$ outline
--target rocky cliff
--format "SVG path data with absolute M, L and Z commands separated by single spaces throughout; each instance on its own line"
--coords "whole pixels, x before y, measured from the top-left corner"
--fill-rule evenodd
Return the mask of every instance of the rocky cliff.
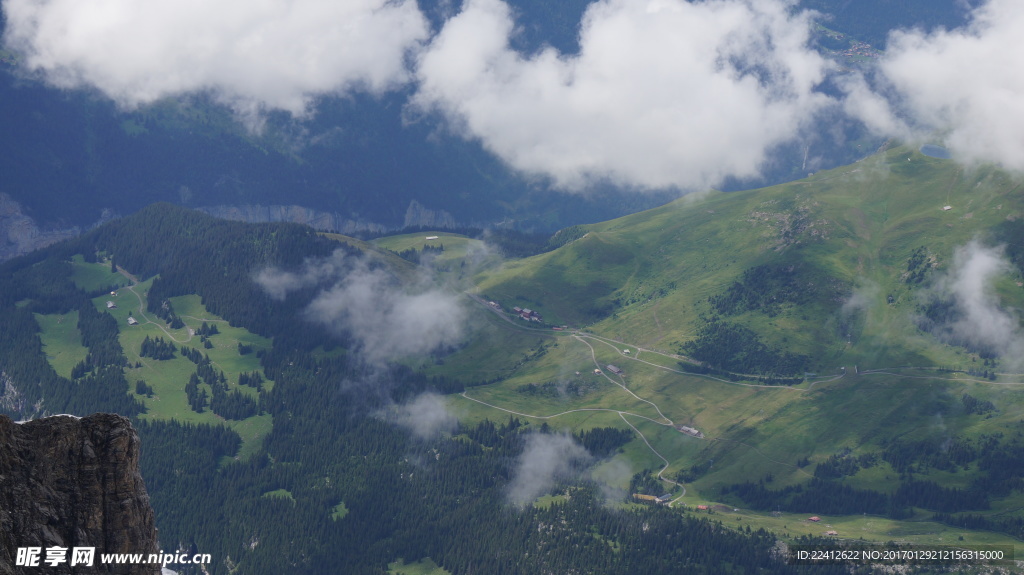
M 88 417 L 56 416 L 17 424 L 0 414 L 0 574 L 83 573 L 158 574 L 161 566 L 101 564 L 102 553 L 159 553 L 153 512 L 139 470 L 139 437 L 127 418 L 110 414 L 96 414 Z M 43 549 L 38 568 L 16 566 L 17 549 L 37 546 Z M 73 547 L 95 547 L 93 567 L 69 566 Z M 46 564 L 46 547 L 68 548 L 67 561 L 53 568 Z
M 326 212 L 295 205 L 241 205 L 229 206 L 216 206 L 198 207 L 197 209 L 219 218 L 253 223 L 264 222 L 290 222 L 308 225 L 319 231 L 333 231 L 344 234 L 350 234 L 366 231 L 374 233 L 382 233 L 400 228 L 359 219 L 354 219 L 335 212 Z M 414 199 L 407 208 L 402 226 L 407 227 L 416 226 L 442 228 L 454 228 L 457 224 L 455 218 L 449 213 L 443 210 L 429 210 Z
M 56 224 L 42 225 L 25 213 L 23 207 L 6 193 L 0 193 L 0 262 L 34 251 L 65 239 L 76 237 L 84 230 L 77 226 L 63 227 Z M 116 217 L 113 211 L 104 209 L 100 218 L 91 226 L 94 227 Z

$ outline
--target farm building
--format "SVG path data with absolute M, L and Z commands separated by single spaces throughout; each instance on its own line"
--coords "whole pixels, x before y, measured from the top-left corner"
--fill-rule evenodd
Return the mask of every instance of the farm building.
M 617 375 L 623 375 L 623 370 L 622 370 L 616 366 L 611 364 L 609 364 L 606 366 L 608 370 Z
M 108 301 L 110 300 L 106 301 L 106 308 L 109 309 L 113 309 L 117 307 L 115 303 L 112 301 Z
M 709 510 L 709 506 L 707 505 L 698 505 L 697 504 L 696 509 L 702 511 L 707 511 Z
M 820 522 L 821 520 L 821 518 L 817 516 L 813 516 L 807 519 L 810 521 L 813 522 Z
M 130 317 L 127 318 L 127 321 L 128 325 L 136 325 L 139 323 L 138 322 L 135 318 L 130 316 Z
M 676 425 L 675 428 L 676 430 L 691 436 L 699 438 L 703 438 L 704 434 L 695 428 L 689 426 L 681 425 Z
M 672 498 L 671 494 L 666 493 L 662 495 L 657 498 L 657 502 L 661 504 L 668 504 Z
M 599 375 L 603 373 L 602 372 L 600 369 L 594 369 L 594 373 L 595 375 Z

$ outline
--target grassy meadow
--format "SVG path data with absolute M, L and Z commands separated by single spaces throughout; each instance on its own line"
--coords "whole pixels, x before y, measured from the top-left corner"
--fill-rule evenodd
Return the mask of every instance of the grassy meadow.
M 683 503 L 722 505 L 721 487 L 771 476 L 774 489 L 808 482 L 817 465 L 836 453 L 879 453 L 894 437 L 905 441 L 1018 433 L 1024 414 L 1024 377 L 1005 367 L 994 380 L 937 370 L 941 366 L 978 367 L 983 363 L 977 353 L 941 342 L 918 327 L 922 292 L 929 283 L 910 281 L 915 256 L 921 258 L 931 279 L 952 266 L 954 250 L 977 237 L 992 243 L 992 229 L 1024 216 L 1020 180 L 988 166 L 967 169 L 949 161 L 927 157 L 908 147 L 897 147 L 849 166 L 815 174 L 807 179 L 756 191 L 696 194 L 652 210 L 585 227 L 583 236 L 553 251 L 483 270 L 476 277 L 475 293 L 508 309 L 515 305 L 539 310 L 549 325 L 565 324 L 582 332 L 547 332 L 509 323 L 488 312 L 466 345 L 427 370 L 470 381 L 498 378 L 498 382 L 448 397 L 450 407 L 464 423 L 515 416 L 529 423 L 573 431 L 605 426 L 636 429 L 651 446 L 638 437 L 594 471 L 607 482 L 624 488 L 622 476 L 606 472 L 624 462 L 634 473 L 643 469 L 660 470 L 668 459 L 667 477 L 701 464 L 711 467 L 687 484 Z M 790 387 L 768 387 L 681 372 L 679 353 L 715 312 L 710 299 L 731 292 L 752 268 L 765 265 L 796 272 L 800 304 L 782 298 L 772 314 L 756 308 L 733 311 L 725 319 L 754 331 L 768 346 L 810 356 L 810 376 Z M 960 530 L 925 521 L 931 513 L 919 509 L 906 521 L 859 516 L 826 518 L 842 537 L 919 542 L 1008 542 L 1008 536 Z M 823 533 L 827 528 L 790 513 L 777 517 L 727 506 L 739 526 L 764 527 L 786 536 Z M 885 461 L 843 479 L 850 487 L 890 492 L 900 475 Z M 998 278 L 992 288 L 1004 309 L 1024 310 L 1024 277 L 1015 269 Z M 977 468 L 952 473 L 931 468 L 917 477 L 964 489 L 980 472 Z M 1024 509 L 1024 496 L 994 498 L 988 516 Z M 960 401 L 965 393 L 998 408 L 987 415 L 967 412 Z M 699 440 L 676 431 L 662 419 L 697 428 L 706 436 Z M 607 372 L 610 362 L 625 370 L 621 378 Z
M 146 419 L 225 425 L 238 432 L 243 441 L 238 457 L 247 457 L 257 450 L 261 441 L 272 429 L 272 418 L 269 414 L 253 416 L 240 421 L 224 419 L 208 410 L 200 414 L 193 411 L 188 404 L 184 389 L 196 365 L 178 353 L 170 361 L 140 357 L 141 344 L 146 337 L 153 339 L 159 337 L 172 342 L 179 348 L 183 345 L 194 348 L 209 356 L 214 367 L 224 372 L 230 387 L 256 398 L 258 393 L 250 387 L 237 385 L 239 373 L 261 371 L 256 351 L 270 348 L 270 340 L 255 335 L 242 328 L 231 327 L 226 321 L 206 311 L 197 295 L 171 298 L 171 304 L 186 326 L 176 330 L 146 310 L 146 295 L 152 279 L 142 283 L 117 290 L 116 295 L 105 294 L 93 299 L 96 309 L 110 314 L 117 320 L 120 330 L 119 339 L 128 362 L 125 372 L 133 393 L 135 382 L 142 381 L 154 389 L 153 396 L 134 394 L 146 406 L 146 413 L 139 417 Z M 59 315 L 36 315 L 47 358 L 59 375 L 70 377 L 72 367 L 84 359 L 88 351 L 82 344 L 77 324 L 77 312 Z M 94 286 L 106 280 L 98 268 L 103 266 L 109 275 L 109 265 L 76 263 L 76 282 Z M 209 337 L 213 348 L 207 350 L 193 332 L 205 322 L 218 327 L 220 333 Z M 253 354 L 240 355 L 238 347 L 239 343 L 253 347 Z M 139 323 L 133 326 L 127 324 L 128 316 L 134 317 Z M 265 388 L 272 389 L 273 381 L 264 382 Z M 115 303 L 115 308 L 107 308 L 107 301 Z M 200 384 L 210 394 L 207 384 Z

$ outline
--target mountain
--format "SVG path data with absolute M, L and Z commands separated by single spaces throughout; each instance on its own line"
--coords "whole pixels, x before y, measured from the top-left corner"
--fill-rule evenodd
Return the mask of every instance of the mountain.
M 576 474 L 612 456 L 633 437 L 630 431 L 602 427 L 571 434 L 512 418 L 462 425 L 448 412 L 442 395 L 466 389 L 461 379 L 423 375 L 397 360 L 410 356 L 442 358 L 459 341 L 435 350 L 432 340 L 450 341 L 450 319 L 465 316 L 455 294 L 423 285 L 415 267 L 364 242 L 331 235 L 332 240 L 293 223 L 249 224 L 225 221 L 168 204 L 157 204 L 83 235 L 0 265 L 0 364 L 4 365 L 4 393 L 0 406 L 7 413 L 83 412 L 102 402 L 134 418 L 143 448 L 140 462 L 165 547 L 213 556 L 208 565 L 172 564 L 174 570 L 187 573 L 373 573 L 432 565 L 451 573 L 512 571 L 520 574 L 575 569 L 611 573 L 650 572 L 657 565 L 715 573 L 737 569 L 776 573 L 810 572 L 810 568 L 791 567 L 773 550 L 776 538 L 766 531 L 743 532 L 717 529 L 708 519 L 660 508 L 633 507 L 626 513 L 604 506 L 622 501 L 625 492 L 607 492 Z M 470 266 L 480 243 L 445 235 L 445 275 Z M 572 497 L 534 507 L 532 500 L 557 486 Z M 535 465 L 546 466 L 551 454 L 570 453 L 572 462 L 535 475 Z
M 986 526 L 1020 537 L 1021 519 L 1010 511 L 1019 488 L 1005 471 L 1022 467 L 1015 427 L 1024 410 L 1014 391 L 1022 382 L 1020 316 L 1024 307 L 1020 178 L 991 166 L 966 167 L 899 145 L 857 163 L 776 187 L 732 193 L 710 192 L 616 220 L 562 230 L 551 239 L 553 250 L 477 274 L 475 292 L 508 321 L 497 320 L 439 366 L 424 366 L 428 373 L 479 377 L 501 370 L 498 382 L 468 389 L 452 403 L 470 421 L 510 412 L 555 426 L 609 425 L 624 419 L 644 438 L 653 453 L 629 452 L 658 478 L 684 483 L 695 504 L 724 504 L 770 529 L 793 529 L 793 513 L 828 514 L 841 535 L 881 530 L 870 537 L 891 537 L 900 529 L 860 523 L 855 513 L 913 522 L 930 543 L 955 538 L 947 529 Z M 523 322 L 511 308 L 530 308 L 544 323 Z M 516 337 L 500 334 L 509 320 L 518 326 Z
M 1021 251 L 1019 178 L 989 166 L 968 168 L 898 145 L 855 164 L 762 190 L 706 193 L 611 221 L 562 229 L 535 256 L 501 259 L 486 240 L 433 231 L 361 241 L 291 223 L 243 224 L 160 203 L 0 266 L 0 363 L 5 369 L 0 408 L 11 414 L 90 413 L 103 405 L 133 418 L 144 449 L 140 460 L 164 546 L 211 554 L 210 573 L 399 573 L 409 564 L 459 573 L 484 571 L 630 573 L 654 571 L 799 573 L 819 568 L 786 564 L 780 548 L 821 539 L 827 530 L 875 542 L 1013 545 L 1024 521 L 1017 512 L 1024 445 L 1016 427 L 1024 411 L 1015 361 Z M 540 314 L 535 322 L 510 313 L 514 305 Z M 669 494 L 670 507 L 643 501 Z
M 253 221 L 273 221 L 283 217 L 340 232 L 394 230 L 413 225 L 502 227 L 550 233 L 562 227 L 608 219 L 659 205 L 680 194 L 671 188 L 643 194 L 602 181 L 588 186 L 588 194 L 564 194 L 544 178 L 516 172 L 478 142 L 458 137 L 456 128 L 433 116 L 411 117 L 407 108 L 413 87 L 380 95 L 323 95 L 316 100 L 315 113 L 296 119 L 283 112 L 269 112 L 258 131 L 245 126 L 233 111 L 206 95 L 184 95 L 133 109 L 120 108 L 94 91 L 51 89 L 19 70 L 20 55 L 3 49 L 0 55 L 0 170 L 6 175 L 0 189 L 18 217 L 0 219 L 0 256 L 6 257 L 94 226 L 115 214 L 130 214 L 153 202 L 166 201 Z M 821 11 L 828 27 L 848 35 L 816 35 L 823 51 L 836 56 L 851 46 L 850 38 L 883 48 L 886 33 L 896 27 L 957 26 L 967 17 L 959 2 L 898 2 L 858 3 L 808 0 L 799 5 Z M 862 128 L 830 117 L 823 119 L 819 133 L 842 132 L 838 145 L 817 136 L 781 147 L 763 167 L 765 177 L 721 184 L 729 190 L 791 180 L 806 174 L 808 160 L 832 166 L 853 161 L 878 142 Z M 513 47 L 528 55 L 550 45 L 567 55 L 578 52 L 578 33 L 587 2 L 562 3 L 555 7 L 539 2 L 522 0 L 512 3 L 522 28 L 512 39 Z M 437 30 L 458 6 L 441 2 L 425 2 L 422 10 Z
M 964 359 L 939 342 L 922 340 L 912 319 L 929 282 L 952 268 L 956 248 L 977 238 L 992 245 L 1008 244 L 1007 254 L 1016 259 L 1020 213 L 1019 178 L 989 166 L 965 168 L 949 160 L 928 157 L 909 147 L 896 147 L 852 165 L 818 173 L 803 180 L 759 190 L 691 196 L 648 211 L 607 222 L 576 227 L 554 236 L 566 244 L 548 253 L 509 264 L 479 276 L 478 289 L 492 299 L 537 309 L 554 324 L 567 323 L 652 348 L 677 350 L 693 343 L 693 335 L 716 323 L 750 329 L 769 346 L 809 357 L 808 371 L 857 364 L 864 366 L 953 363 Z M 1024 307 L 1023 294 L 1001 279 L 998 297 L 1010 308 Z
M 17 423 L 0 414 L 0 496 L 3 500 L 0 535 L 3 545 L 0 555 L 0 573 L 51 572 L 45 562 L 48 557 L 47 548 L 64 547 L 65 553 L 56 571 L 79 572 L 83 567 L 69 569 L 74 547 L 95 548 L 90 572 L 129 574 L 160 574 L 160 564 L 103 564 L 102 554 L 150 554 L 159 552 L 154 516 L 139 468 L 140 439 L 127 418 L 109 414 L 96 414 L 83 418 L 64 415 Z M 16 551 L 31 547 L 41 548 L 36 567 L 17 563 Z

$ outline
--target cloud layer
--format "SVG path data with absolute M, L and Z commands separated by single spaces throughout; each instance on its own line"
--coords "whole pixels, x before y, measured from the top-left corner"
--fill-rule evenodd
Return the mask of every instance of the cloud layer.
M 6 42 L 26 56 L 26 65 L 59 87 L 94 86 L 121 104 L 134 107 L 167 96 L 207 90 L 244 112 L 270 106 L 301 115 L 314 95 L 357 88 L 380 92 L 407 80 L 408 72 L 404 62 L 407 53 L 428 37 L 428 24 L 413 0 L 217 0 L 3 0 L 7 21 Z
M 893 32 L 879 69 L 881 89 L 869 90 L 862 84 L 855 88 L 848 101 L 850 109 L 882 133 L 901 135 L 938 133 L 957 159 L 969 162 L 994 161 L 1014 170 L 1024 170 L 1024 52 L 1020 48 L 1020 31 L 1024 29 L 1024 4 L 1016 0 L 991 0 L 974 11 L 971 24 L 964 29 L 940 30 L 929 33 L 918 30 Z
M 527 55 L 510 47 L 517 30 L 512 10 L 503 0 L 468 0 L 434 32 L 414 0 L 14 0 L 1 0 L 7 20 L 6 45 L 24 54 L 24 66 L 58 87 L 93 87 L 129 108 L 169 96 L 207 92 L 257 123 L 264 110 L 281 109 L 300 115 L 310 111 L 317 96 L 362 91 L 377 93 L 402 88 L 413 92 L 406 114 L 439 114 L 456 134 L 477 141 L 512 167 L 570 190 L 603 181 L 634 189 L 705 188 L 729 179 L 757 178 L 777 148 L 805 136 L 814 123 L 841 108 L 883 135 L 921 138 L 942 135 L 958 160 L 995 162 L 1024 171 L 1024 51 L 1017 46 L 1018 31 L 1024 28 L 1024 4 L 1016 0 L 991 0 L 975 10 L 971 24 L 961 30 L 896 31 L 869 82 L 854 75 L 840 81 L 846 92 L 836 100 L 817 89 L 834 67 L 808 45 L 815 15 L 795 10 L 791 0 L 598 0 L 588 7 L 579 27 L 579 53 L 568 54 L 549 48 Z
M 515 27 L 508 5 L 498 0 L 467 0 L 462 12 L 450 20 L 420 57 L 418 68 L 420 86 L 413 105 L 443 113 L 466 136 L 479 139 L 485 147 L 519 170 L 549 176 L 561 187 L 576 188 L 598 178 L 640 188 L 702 187 L 730 177 L 756 177 L 769 149 L 794 138 L 802 127 L 829 99 L 813 90 L 822 80 L 829 64 L 808 47 L 809 20 L 807 14 L 791 14 L 786 3 L 774 0 L 714 0 L 692 3 L 681 0 L 600 0 L 589 7 L 580 26 L 580 54 L 567 57 L 551 48 L 527 57 L 510 49 L 509 38 Z

